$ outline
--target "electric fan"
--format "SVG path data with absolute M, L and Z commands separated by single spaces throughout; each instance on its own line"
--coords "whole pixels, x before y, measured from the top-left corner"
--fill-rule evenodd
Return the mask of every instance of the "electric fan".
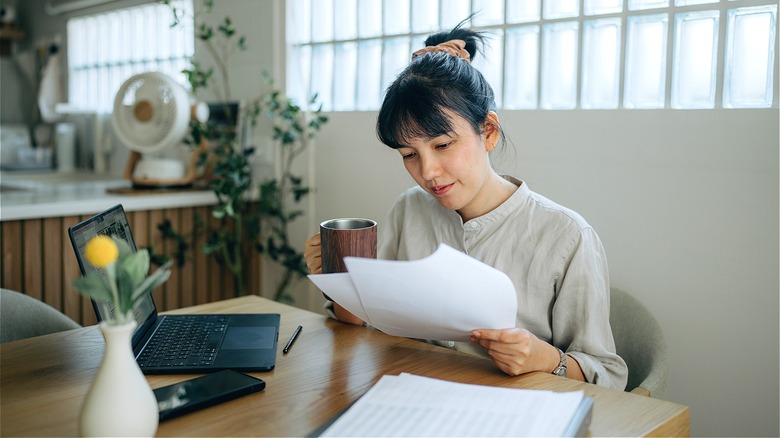
M 199 153 L 206 147 L 205 143 L 201 144 L 199 150 L 191 154 L 189 165 L 186 169 L 182 160 L 164 156 L 165 149 L 179 145 L 187 133 L 191 118 L 205 123 L 209 116 L 208 106 L 203 103 L 193 104 L 187 91 L 170 77 L 158 72 L 147 72 L 132 76 L 122 84 L 115 98 L 112 116 L 112 123 L 116 136 L 132 151 L 125 172 L 125 178 L 130 179 L 134 187 L 161 188 L 189 186 L 195 180 L 197 173 L 197 161 Z

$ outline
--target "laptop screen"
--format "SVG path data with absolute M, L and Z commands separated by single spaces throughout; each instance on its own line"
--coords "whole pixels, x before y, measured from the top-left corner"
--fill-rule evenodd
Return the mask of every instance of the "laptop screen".
M 69 233 L 82 274 L 97 270 L 87 262 L 84 254 L 86 243 L 93 237 L 97 235 L 106 235 L 124 240 L 134 252 L 136 247 L 129 224 L 122 205 L 119 204 L 111 208 L 69 228 Z M 137 323 L 137 330 L 141 328 L 150 316 L 154 314 L 156 310 L 152 296 L 148 295 L 135 310 L 134 318 Z M 109 303 L 99 303 L 92 301 L 99 321 L 103 321 L 114 314 L 114 307 Z

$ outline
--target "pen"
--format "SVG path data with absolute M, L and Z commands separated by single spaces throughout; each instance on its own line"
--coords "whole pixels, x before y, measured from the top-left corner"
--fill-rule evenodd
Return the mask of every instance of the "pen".
M 291 337 L 284 348 L 283 349 L 283 354 L 287 354 L 289 350 L 297 338 L 300 333 L 302 329 L 302 325 L 298 325 L 298 326 L 293 333 Z

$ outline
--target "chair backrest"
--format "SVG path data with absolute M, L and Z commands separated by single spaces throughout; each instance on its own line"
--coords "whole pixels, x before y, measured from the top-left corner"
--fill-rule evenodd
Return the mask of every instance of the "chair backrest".
M 611 289 L 610 322 L 616 345 L 616 352 L 626 361 L 628 368 L 628 383 L 625 391 L 644 393 L 641 389 L 648 391 L 650 396 L 662 399 L 665 395 L 669 365 L 667 345 L 660 325 L 655 318 L 645 306 L 635 298 L 627 293 L 616 289 Z
M 6 289 L 0 289 L 0 343 L 63 331 L 81 327 L 81 326 L 65 315 L 46 303 L 24 294 Z

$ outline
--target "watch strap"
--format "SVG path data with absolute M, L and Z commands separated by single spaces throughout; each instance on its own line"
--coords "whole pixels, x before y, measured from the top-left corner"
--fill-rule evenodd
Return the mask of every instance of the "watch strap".
M 551 373 L 562 377 L 566 377 L 567 373 L 567 361 L 566 354 L 559 348 L 555 347 L 558 351 L 560 355 L 560 361 L 558 365 Z

